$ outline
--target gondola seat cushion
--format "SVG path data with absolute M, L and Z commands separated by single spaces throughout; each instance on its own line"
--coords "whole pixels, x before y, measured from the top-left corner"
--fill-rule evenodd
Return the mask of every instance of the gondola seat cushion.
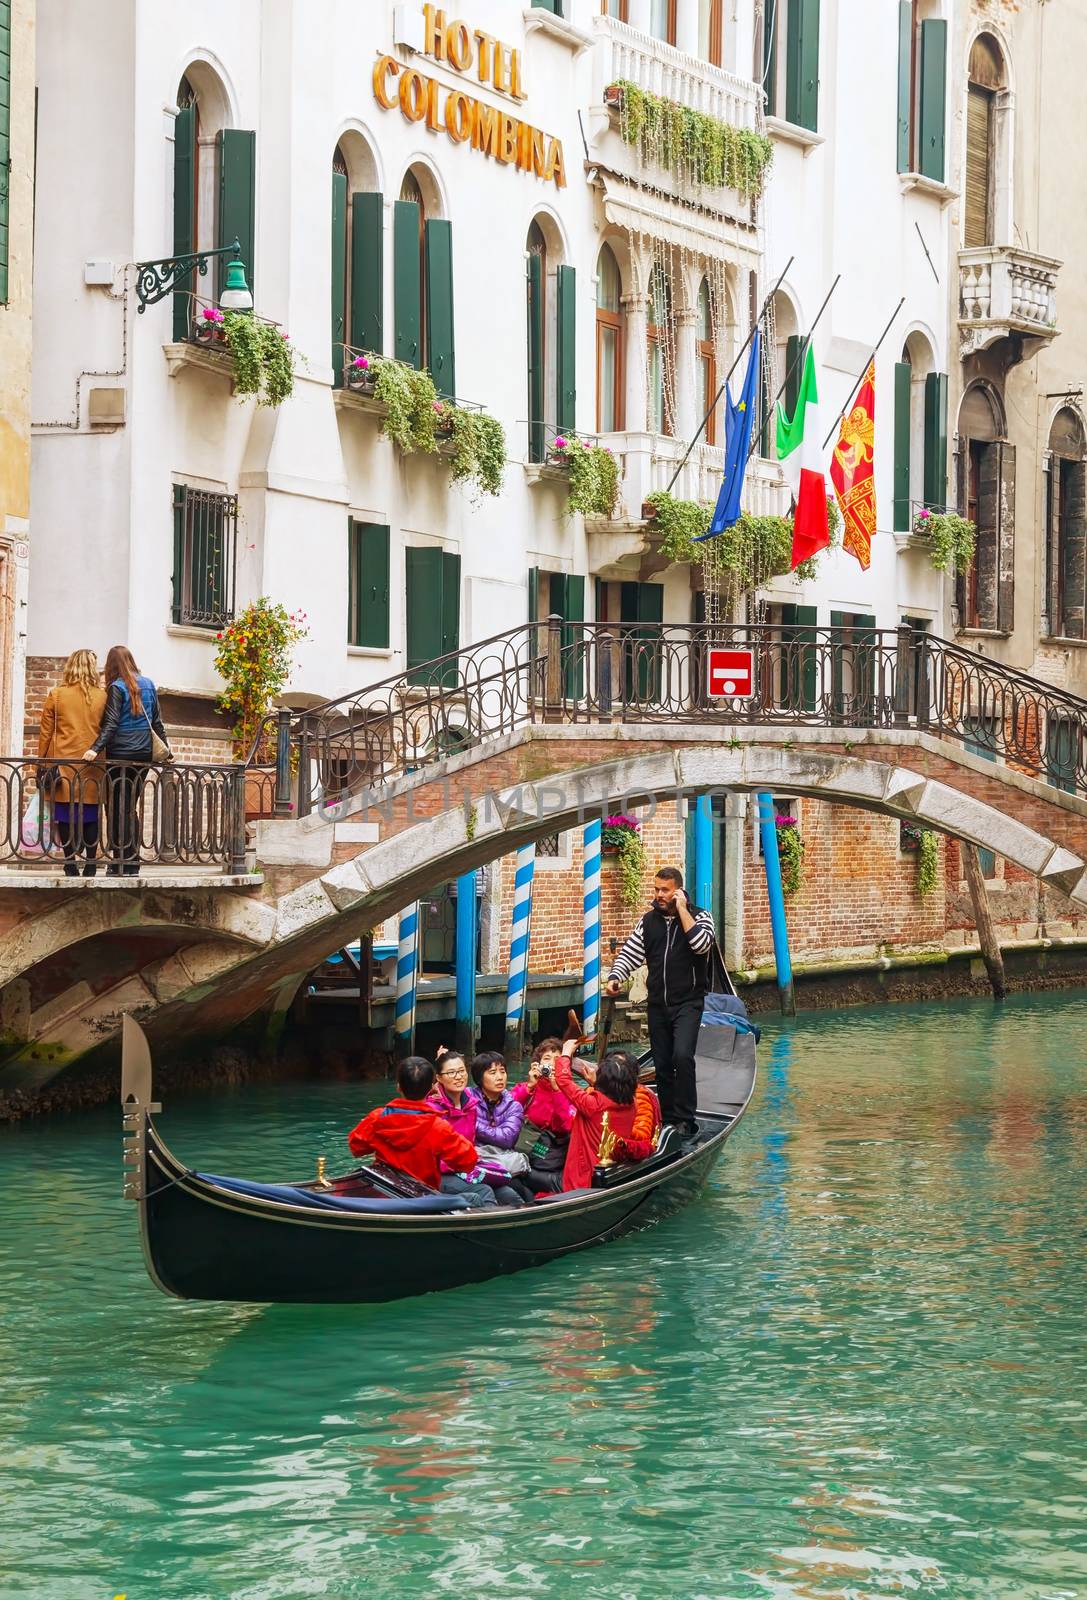
M 446 1213 L 471 1209 L 464 1196 L 438 1194 L 407 1198 L 391 1196 L 374 1199 L 359 1199 L 282 1184 L 264 1184 L 206 1173 L 196 1173 L 197 1178 L 239 1195 L 305 1206 L 316 1210 L 378 1215 L 404 1215 Z

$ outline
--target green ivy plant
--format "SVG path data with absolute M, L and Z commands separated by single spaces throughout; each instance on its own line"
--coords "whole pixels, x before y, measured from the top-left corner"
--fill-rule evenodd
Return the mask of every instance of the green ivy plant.
M 438 448 L 437 427 L 441 404 L 429 373 L 391 359 L 371 358 L 370 370 L 374 378 L 374 396 L 387 409 L 381 424 L 383 433 L 405 453 L 436 453 Z
M 924 506 L 918 513 L 914 522 L 914 532 L 926 538 L 929 563 L 938 573 L 953 570 L 964 574 L 972 566 L 975 554 L 977 529 L 974 523 L 953 512 L 934 512 Z
M 550 453 L 551 464 L 563 466 L 569 473 L 570 483 L 567 509 L 585 516 L 609 517 L 613 514 L 619 491 L 619 465 L 614 453 L 607 447 L 586 444 L 580 439 L 559 434 L 554 439 Z
M 606 818 L 601 829 L 601 845 L 613 847 L 617 851 L 620 882 L 620 897 L 625 905 L 632 907 L 641 903 L 643 892 L 642 888 L 647 864 L 647 855 L 640 833 L 640 824 L 633 818 L 621 815 Z
M 793 521 L 791 517 L 757 516 L 744 511 L 736 524 L 712 541 L 694 542 L 709 529 L 714 507 L 676 499 L 663 490 L 648 495 L 646 505 L 652 509 L 653 518 L 662 535 L 660 552 L 676 563 L 712 563 L 730 600 L 766 584 L 771 578 L 792 573 L 799 583 L 810 581 L 816 574 L 819 556 L 812 556 L 792 570 Z M 832 548 L 840 535 L 841 520 L 835 505 L 828 503 Z
M 260 406 L 279 406 L 293 393 L 295 370 L 295 353 L 288 337 L 271 323 L 260 321 L 250 313 L 229 311 L 223 313 L 221 325 L 225 341 L 233 360 L 235 393 L 240 396 L 255 395 Z
M 934 831 L 903 822 L 900 826 L 900 845 L 903 850 L 916 854 L 918 863 L 917 888 L 919 896 L 926 897 L 936 888 L 938 875 L 939 843 L 938 836 Z
M 678 179 L 690 175 L 703 186 L 734 188 L 745 200 L 759 197 L 774 155 L 770 138 L 751 130 L 739 129 L 707 114 L 654 95 L 627 80 L 619 80 L 607 90 L 608 100 L 619 105 L 621 134 L 627 143 L 638 147 L 644 158 L 669 168 Z
M 506 459 L 506 444 L 504 430 L 499 422 L 485 413 L 468 411 L 445 401 L 438 416 L 438 429 L 451 443 L 450 475 L 454 482 L 472 482 L 479 497 L 484 494 L 497 495 L 501 493 Z
M 804 842 L 794 819 L 786 816 L 777 816 L 775 821 L 781 872 L 783 894 L 793 896 L 801 887 L 803 874 Z

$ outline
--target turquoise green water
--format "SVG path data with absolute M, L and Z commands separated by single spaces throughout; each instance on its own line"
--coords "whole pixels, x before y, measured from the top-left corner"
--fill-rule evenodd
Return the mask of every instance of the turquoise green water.
M 132 1208 L 120 1200 L 119 1120 L 110 1112 L 0 1130 L 5 1223 L 0 1243 L 0 1597 L 4 1600 L 269 1600 L 476 1596 L 809 1600 L 892 1595 L 1062 1600 L 1087 1593 L 1087 1439 L 1084 1368 L 1087 997 L 1011 1000 L 1000 1014 L 980 1002 L 811 1017 L 764 1043 L 758 1098 L 703 1200 L 653 1232 L 502 1282 L 380 1308 L 253 1308 L 184 1304 L 162 1298 L 143 1273 Z M 161 1124 L 174 1150 L 196 1163 L 264 1178 L 311 1170 L 316 1151 L 332 1151 L 362 1102 L 349 1085 L 259 1087 L 169 1102 Z

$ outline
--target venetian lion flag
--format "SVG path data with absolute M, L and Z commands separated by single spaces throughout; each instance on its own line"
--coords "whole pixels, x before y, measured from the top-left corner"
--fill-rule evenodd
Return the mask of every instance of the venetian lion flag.
M 790 420 L 780 404 L 777 410 L 776 443 L 778 459 L 795 501 L 792 561 L 792 569 L 829 545 L 829 522 L 818 413 L 818 395 L 813 347 L 809 342 L 795 410 Z
M 854 555 L 864 570 L 870 567 L 872 541 L 877 523 L 874 471 L 874 435 L 875 377 L 873 360 L 869 366 L 857 398 L 848 415 L 844 417 L 830 467 L 830 473 L 844 521 L 843 548 Z

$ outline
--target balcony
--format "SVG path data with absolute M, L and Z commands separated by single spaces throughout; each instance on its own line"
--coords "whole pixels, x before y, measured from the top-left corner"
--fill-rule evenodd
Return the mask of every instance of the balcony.
M 739 129 L 755 130 L 758 90 L 754 82 L 733 75 L 603 14 L 595 18 L 594 104 L 604 103 L 606 88 L 624 80 L 656 96 L 696 110 Z
M 1012 353 L 1008 366 L 1030 357 L 1057 337 L 1056 282 L 1062 262 L 1015 248 L 993 246 L 959 251 L 959 317 L 962 358 L 989 348 L 1003 339 L 1008 341 Z

